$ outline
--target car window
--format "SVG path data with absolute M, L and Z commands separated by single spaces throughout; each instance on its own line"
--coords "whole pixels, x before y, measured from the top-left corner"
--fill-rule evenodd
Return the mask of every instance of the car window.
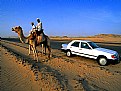
M 82 42 L 81 44 L 81 48 L 83 48 L 90 49 L 90 48 L 87 43 Z
M 70 46 L 79 47 L 79 43 L 81 42 L 75 42 Z
M 98 48 L 100 47 L 95 44 L 96 43 L 91 42 L 88 42 L 90 46 L 94 49 L 94 48 Z

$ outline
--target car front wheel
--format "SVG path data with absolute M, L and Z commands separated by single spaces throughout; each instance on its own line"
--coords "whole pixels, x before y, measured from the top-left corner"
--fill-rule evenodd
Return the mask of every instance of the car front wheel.
M 68 51 L 67 51 L 66 55 L 69 57 L 72 55 L 70 50 Z
M 99 58 L 99 60 L 98 61 L 101 66 L 103 66 L 107 65 L 108 62 L 106 58 Z

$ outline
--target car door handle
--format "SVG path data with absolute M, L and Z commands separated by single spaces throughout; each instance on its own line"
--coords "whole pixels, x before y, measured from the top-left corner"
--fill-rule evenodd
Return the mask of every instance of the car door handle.
M 83 49 L 78 49 L 81 50 Z

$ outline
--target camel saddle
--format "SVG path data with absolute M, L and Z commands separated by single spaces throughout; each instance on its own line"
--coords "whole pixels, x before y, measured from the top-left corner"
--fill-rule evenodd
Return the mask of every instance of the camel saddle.
M 31 32 L 31 33 L 28 39 L 31 40 L 35 40 L 33 39 L 37 38 L 37 36 L 41 36 L 39 35 L 43 33 L 43 29 L 40 30 L 42 31 L 35 30 L 35 32 Z

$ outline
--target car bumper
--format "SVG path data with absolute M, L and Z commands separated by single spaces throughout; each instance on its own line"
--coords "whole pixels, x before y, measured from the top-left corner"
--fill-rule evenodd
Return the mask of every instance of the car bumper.
M 109 59 L 109 62 L 114 63 L 120 63 L 121 59 L 121 58 L 116 58 L 118 59 Z
M 67 50 L 63 49 L 60 50 L 63 52 L 67 52 Z

